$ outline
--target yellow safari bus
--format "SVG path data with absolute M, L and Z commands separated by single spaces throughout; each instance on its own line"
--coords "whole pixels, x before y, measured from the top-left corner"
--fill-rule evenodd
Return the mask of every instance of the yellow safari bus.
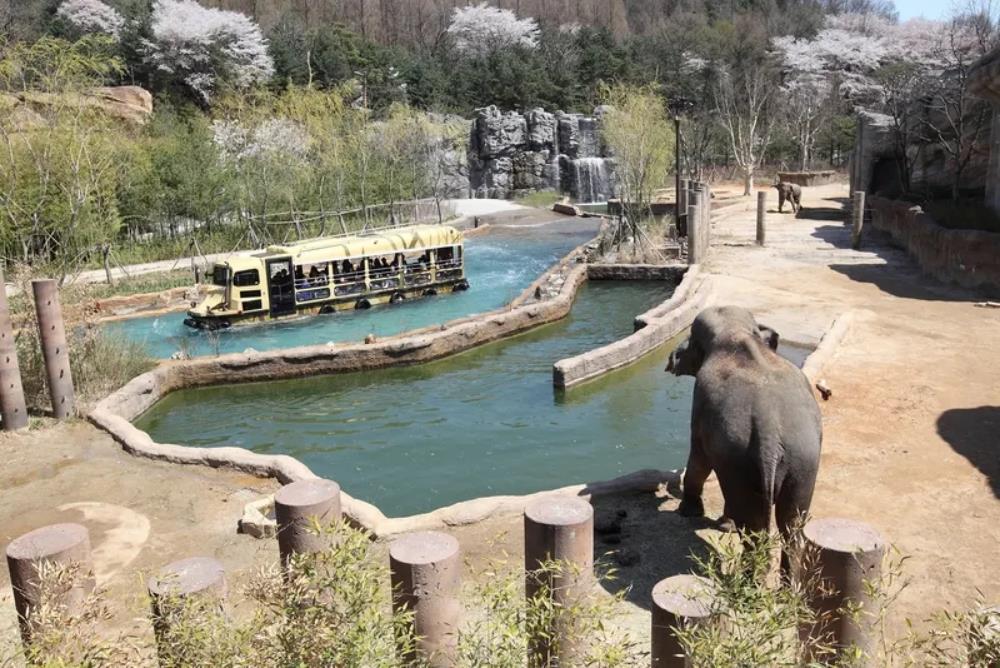
M 249 322 L 258 322 L 296 315 L 330 313 L 340 310 L 365 309 L 377 304 L 392 303 L 447 292 L 457 292 L 469 289 L 465 274 L 462 233 L 453 227 L 436 225 L 395 228 L 354 236 L 332 237 L 269 247 L 265 251 L 237 255 L 213 265 L 211 273 L 212 286 L 204 299 L 188 311 L 185 325 L 200 329 L 218 329 Z

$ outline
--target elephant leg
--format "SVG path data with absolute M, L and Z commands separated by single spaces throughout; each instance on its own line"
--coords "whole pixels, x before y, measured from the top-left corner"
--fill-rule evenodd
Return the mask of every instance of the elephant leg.
M 702 499 L 702 495 L 704 484 L 711 472 L 712 468 L 699 439 L 692 434 L 691 449 L 683 480 L 683 489 L 682 500 L 678 510 L 681 515 L 688 517 L 700 517 L 704 515 L 704 507 Z
M 779 201 L 778 212 L 781 213 L 783 212 L 783 208 L 785 201 L 785 197 L 784 193 L 779 191 Z
M 800 528 L 808 513 L 812 499 L 816 476 L 815 469 L 812 472 L 786 478 L 776 501 L 775 508 L 776 523 L 783 541 L 787 545 L 791 538 L 793 532 Z M 783 549 L 781 557 L 781 572 L 784 577 L 788 577 L 791 572 L 791 565 L 787 549 Z

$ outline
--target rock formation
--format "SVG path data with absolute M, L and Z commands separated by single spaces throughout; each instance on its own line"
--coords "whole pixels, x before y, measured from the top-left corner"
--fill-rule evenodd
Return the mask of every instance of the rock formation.
M 519 194 L 543 190 L 554 190 L 567 193 L 581 202 L 605 201 L 612 195 L 613 177 L 613 162 L 602 145 L 599 128 L 602 109 L 598 109 L 594 117 L 558 112 L 554 114 L 538 108 L 523 114 L 514 111 L 502 112 L 494 105 L 477 110 L 471 129 L 469 153 L 469 170 L 471 190 L 476 198 L 509 198 Z

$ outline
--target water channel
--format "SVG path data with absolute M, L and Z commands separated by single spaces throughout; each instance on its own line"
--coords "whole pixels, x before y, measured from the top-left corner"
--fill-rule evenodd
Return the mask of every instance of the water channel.
M 362 341 L 368 333 L 387 336 L 502 307 L 515 297 L 551 265 L 571 250 L 594 236 L 598 224 L 593 219 L 577 223 L 488 229 L 486 234 L 466 239 L 467 275 L 472 288 L 466 292 L 422 299 L 391 307 L 237 327 L 214 334 L 196 331 L 183 325 L 184 313 L 128 319 L 106 325 L 107 329 L 143 343 L 153 357 L 168 358 L 181 349 L 192 355 L 240 352 L 250 348 L 260 351 L 330 342 Z
M 157 441 L 197 446 L 238 446 L 262 453 L 285 453 L 297 457 L 319 475 L 338 480 L 348 493 L 376 504 L 388 515 L 413 514 L 477 496 L 527 493 L 582 481 L 601 480 L 646 467 L 666 468 L 683 466 L 687 450 L 691 380 L 663 373 L 666 349 L 630 367 L 563 395 L 552 390 L 552 363 L 630 334 L 633 317 L 666 298 L 673 286 L 662 283 L 591 282 L 583 285 L 570 316 L 563 321 L 441 361 L 414 367 L 288 381 L 197 389 L 172 393 L 136 422 Z

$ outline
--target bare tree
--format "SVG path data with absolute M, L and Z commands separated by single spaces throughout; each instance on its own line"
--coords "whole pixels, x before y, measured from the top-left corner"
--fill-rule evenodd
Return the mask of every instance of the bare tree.
M 769 113 L 770 98 L 773 87 L 771 73 L 768 67 L 747 67 L 736 73 L 723 70 L 715 90 L 716 105 L 720 120 L 728 136 L 731 152 L 744 180 L 744 195 L 749 196 L 752 192 L 754 175 L 770 143 L 772 128 L 772 120 Z

